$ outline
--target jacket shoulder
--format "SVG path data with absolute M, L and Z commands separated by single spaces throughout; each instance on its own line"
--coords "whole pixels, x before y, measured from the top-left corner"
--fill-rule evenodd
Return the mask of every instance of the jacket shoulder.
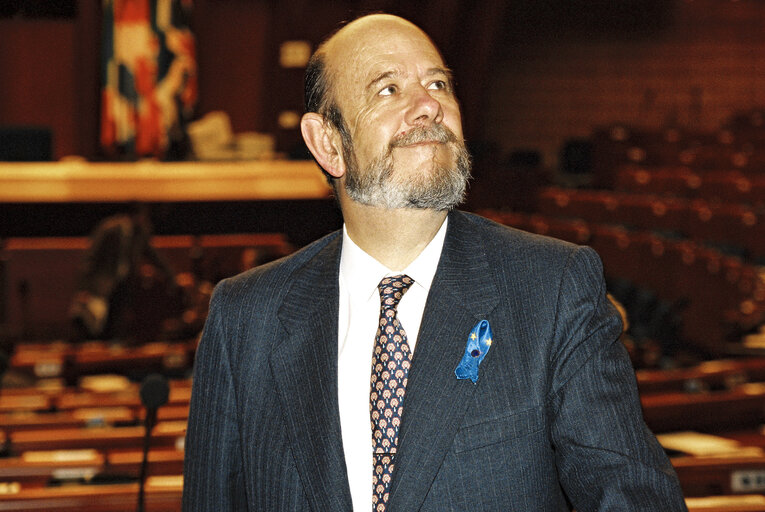
M 287 256 L 253 268 L 232 277 L 224 279 L 216 285 L 214 295 L 221 299 L 225 297 L 225 301 L 242 301 L 257 296 L 267 297 L 277 294 L 286 289 L 292 275 L 316 258 L 321 257 L 332 257 L 333 249 L 338 249 L 341 241 L 341 231 L 335 231 Z
M 531 255 L 566 258 L 573 252 L 580 248 L 577 244 L 547 236 L 528 232 L 502 224 L 476 214 L 464 212 L 456 212 L 455 218 L 463 229 L 468 229 L 477 235 L 485 246 L 494 251 L 498 251 L 505 257 L 512 253 L 516 253 L 525 257 Z

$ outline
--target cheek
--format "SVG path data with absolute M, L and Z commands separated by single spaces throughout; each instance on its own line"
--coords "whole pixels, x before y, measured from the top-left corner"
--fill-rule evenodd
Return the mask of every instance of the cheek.
M 380 153 L 386 150 L 387 146 L 397 132 L 399 126 L 395 123 L 385 119 L 384 117 L 376 115 L 361 116 L 357 120 L 356 129 L 352 132 L 352 136 L 356 153 L 361 157 L 378 157 Z

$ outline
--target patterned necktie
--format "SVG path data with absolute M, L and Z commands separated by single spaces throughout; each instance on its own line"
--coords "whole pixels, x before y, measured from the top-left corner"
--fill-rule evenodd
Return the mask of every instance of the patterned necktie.
M 394 467 L 393 459 L 397 450 L 398 434 L 403 407 L 403 402 L 411 356 L 405 331 L 398 321 L 396 309 L 400 300 L 414 281 L 405 274 L 384 278 L 378 286 L 381 299 L 381 307 L 379 325 L 376 333 L 371 375 L 370 404 L 370 415 L 374 453 L 373 470 L 373 512 L 384 512 L 388 501 L 391 478 Z

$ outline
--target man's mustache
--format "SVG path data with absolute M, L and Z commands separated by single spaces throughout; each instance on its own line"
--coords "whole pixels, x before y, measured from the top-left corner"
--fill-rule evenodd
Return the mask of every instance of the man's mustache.
M 395 136 L 391 141 L 389 145 L 390 148 L 402 147 L 425 142 L 433 142 L 442 143 L 457 142 L 457 137 L 451 130 L 442 124 L 433 124 L 429 126 L 421 126 L 415 127 L 405 133 Z

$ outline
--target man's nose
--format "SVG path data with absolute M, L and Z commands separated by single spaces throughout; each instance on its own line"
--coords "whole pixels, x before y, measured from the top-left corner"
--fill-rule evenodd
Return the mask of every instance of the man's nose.
M 410 100 L 410 104 L 407 110 L 405 121 L 411 125 L 427 125 L 435 123 L 441 123 L 443 116 L 443 110 L 440 102 L 430 94 L 428 90 L 419 85 L 412 89 Z

